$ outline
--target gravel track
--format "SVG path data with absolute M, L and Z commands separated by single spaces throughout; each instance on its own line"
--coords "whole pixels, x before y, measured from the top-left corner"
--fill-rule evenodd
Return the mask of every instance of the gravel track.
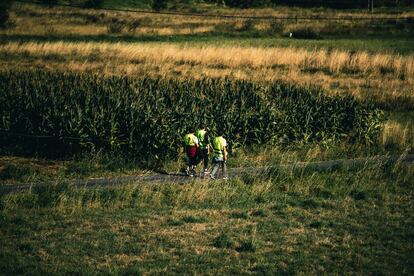
M 376 164 L 381 165 L 391 165 L 399 163 L 414 163 L 414 154 L 404 154 L 399 156 L 379 156 L 368 158 L 346 159 L 340 159 L 327 161 L 309 162 L 300 162 L 280 164 L 272 166 L 254 167 L 232 168 L 228 169 L 228 173 L 230 178 L 241 176 L 244 174 L 255 175 L 262 175 L 277 170 L 299 170 L 328 171 L 342 170 L 347 171 L 374 165 Z M 171 183 L 179 184 L 190 183 L 195 180 L 209 180 L 209 177 L 190 177 L 186 176 L 182 173 L 158 173 L 158 174 L 139 176 L 125 176 L 110 178 L 97 178 L 73 180 L 68 183 L 75 187 L 84 187 L 89 188 L 114 186 L 133 183 L 140 184 L 148 184 Z M 50 185 L 50 183 L 27 183 L 23 184 L 4 184 L 0 185 L 0 193 L 4 194 L 27 191 L 37 186 L 41 186 Z

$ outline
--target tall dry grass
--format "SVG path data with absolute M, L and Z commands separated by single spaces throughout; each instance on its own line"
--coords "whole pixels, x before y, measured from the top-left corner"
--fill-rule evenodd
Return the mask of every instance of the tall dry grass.
M 292 48 L 275 48 L 229 47 L 206 46 L 200 47 L 171 44 L 142 44 L 128 43 L 62 42 L 34 42 L 22 43 L 12 42 L 0 46 L 0 53 L 6 54 L 24 54 L 34 56 L 58 55 L 78 58 L 82 57 L 87 58 L 92 55 L 97 59 L 105 59 L 110 58 L 124 61 L 137 60 L 146 63 L 153 63 L 161 65 L 167 63 L 199 65 L 214 67 L 243 68 L 247 67 L 253 69 L 283 67 L 295 67 L 301 70 L 318 70 L 334 74 L 352 72 L 367 74 L 389 74 L 397 76 L 403 75 L 407 79 L 414 79 L 414 56 L 404 56 L 388 54 L 370 54 L 366 52 L 351 53 L 347 51 L 335 50 L 331 51 L 321 50 L 311 50 Z
M 414 125 L 402 124 L 396 121 L 391 121 L 385 122 L 383 129 L 381 133 L 380 141 L 382 145 L 388 145 L 409 146 L 414 147 Z

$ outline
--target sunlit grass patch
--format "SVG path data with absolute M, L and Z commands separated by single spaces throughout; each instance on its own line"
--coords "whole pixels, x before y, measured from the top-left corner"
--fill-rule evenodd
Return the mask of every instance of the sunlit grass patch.
M 411 195 L 413 171 L 411 167 L 368 168 L 352 173 L 317 173 L 308 175 L 280 174 L 270 178 L 271 189 L 256 189 L 268 183 L 259 180 L 247 185 L 241 181 L 219 182 L 196 182 L 184 185 L 157 184 L 153 185 L 131 185 L 123 187 L 99 189 L 73 189 L 62 185 L 47 189 L 37 189 L 27 193 L 1 196 L 2 204 L 0 234 L 4 241 L 1 263 L 3 271 L 16 272 L 17 263 L 22 264 L 19 271 L 23 272 L 34 266 L 45 272 L 56 272 L 55 264 L 60 263 L 60 272 L 92 271 L 97 270 L 104 272 L 114 271 L 123 272 L 138 271 L 143 273 L 170 272 L 250 272 L 267 271 L 273 273 L 280 273 L 292 270 L 299 273 L 324 271 L 328 273 L 383 271 L 400 271 L 411 268 L 408 242 L 412 234 L 412 227 L 407 223 L 412 217 Z M 257 193 L 268 193 L 259 206 L 256 202 Z M 195 190 L 204 195 L 192 201 Z M 281 189 L 289 183 L 289 190 Z

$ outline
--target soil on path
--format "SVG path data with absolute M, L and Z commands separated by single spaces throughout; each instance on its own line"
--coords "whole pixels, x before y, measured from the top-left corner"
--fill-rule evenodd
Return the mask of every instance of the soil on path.
M 230 178 L 238 177 L 244 174 L 253 175 L 263 175 L 269 173 L 273 173 L 278 170 L 301 170 L 324 171 L 330 171 L 341 170 L 345 171 L 354 170 L 366 166 L 377 164 L 390 165 L 400 163 L 414 163 L 414 154 L 405 154 L 398 156 L 378 156 L 370 158 L 344 159 L 314 162 L 299 162 L 282 164 L 278 164 L 273 166 L 253 167 L 232 168 L 228 169 L 228 174 Z M 187 176 L 183 173 L 155 173 L 157 174 L 142 176 L 124 176 L 112 178 L 94 178 L 83 180 L 74 180 L 69 182 L 69 185 L 77 187 L 84 187 L 89 188 L 111 186 L 134 183 L 139 184 L 167 183 L 182 184 L 191 182 L 197 179 L 204 180 L 210 180 L 209 174 L 205 176 L 201 175 L 194 177 Z M 51 185 L 47 183 L 26 183 L 24 184 L 8 184 L 0 185 L 0 193 L 5 194 L 13 192 L 26 191 L 31 189 L 36 186 Z

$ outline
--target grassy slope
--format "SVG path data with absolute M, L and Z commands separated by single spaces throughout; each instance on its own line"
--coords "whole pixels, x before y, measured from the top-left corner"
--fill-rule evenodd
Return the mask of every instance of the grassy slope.
M 54 41 L 77 42 L 83 42 L 87 41 L 94 42 L 112 43 L 121 42 L 141 43 L 164 42 L 199 46 L 207 45 L 222 46 L 261 47 L 294 47 L 307 49 L 311 50 L 316 49 L 322 49 L 331 50 L 336 49 L 350 51 L 365 51 L 369 53 L 386 53 L 406 55 L 410 55 L 414 54 L 414 38 L 411 33 L 403 34 L 380 34 L 363 37 L 356 35 L 352 35 L 336 37 L 328 36 L 322 39 L 290 39 L 285 37 L 250 33 L 234 34 L 211 33 L 202 35 L 197 34 L 191 35 L 170 35 L 166 36 L 148 35 L 114 36 L 116 35 L 71 35 L 67 36 L 59 35 L 50 36 L 38 35 L 0 35 L 0 37 L 4 37 L 9 42 L 17 41 L 20 42 L 39 42 Z
M 414 223 L 412 197 L 414 169 L 388 168 L 378 167 L 352 173 L 275 174 L 270 178 L 252 179 L 248 176 L 225 183 L 220 182 L 208 183 L 197 182 L 188 185 L 130 186 L 118 189 L 73 190 L 64 186 L 57 186 L 28 193 L 2 197 L 0 236 L 2 247 L 0 255 L 0 270 L 7 274 L 35 271 L 42 273 L 89 273 L 93 272 L 126 273 L 148 272 L 153 273 L 269 273 L 383 273 L 387 274 L 414 273 L 414 265 L 411 255 L 413 248 Z

